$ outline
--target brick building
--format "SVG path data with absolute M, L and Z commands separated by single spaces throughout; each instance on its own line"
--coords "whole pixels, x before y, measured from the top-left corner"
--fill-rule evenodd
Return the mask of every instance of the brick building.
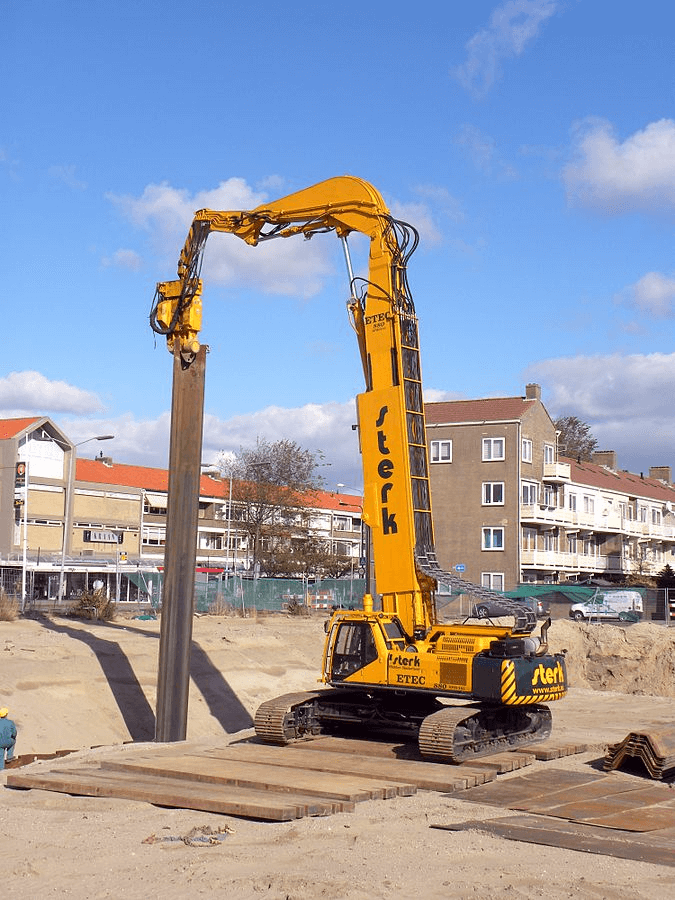
M 7 592 L 21 596 L 59 599 L 102 583 L 110 594 L 124 601 L 147 597 L 157 590 L 164 559 L 168 497 L 168 470 L 115 463 L 110 456 L 78 460 L 76 445 L 47 417 L 0 420 L 0 584 Z M 229 480 L 201 475 L 196 564 L 204 578 L 217 573 L 250 570 L 251 551 Z M 361 555 L 361 502 L 357 496 L 321 491 L 307 495 L 307 506 L 299 514 L 312 534 L 329 543 L 334 554 L 351 557 L 357 570 Z
M 541 401 L 539 385 L 527 385 L 525 396 L 425 404 L 437 555 L 444 568 L 459 568 L 467 580 L 498 590 L 514 590 L 521 582 L 552 583 L 600 578 L 619 582 L 629 575 L 654 575 L 675 558 L 675 492 L 669 467 L 652 467 L 647 477 L 619 470 L 614 451 L 597 452 L 590 464 L 558 456 L 557 436 L 554 424 Z

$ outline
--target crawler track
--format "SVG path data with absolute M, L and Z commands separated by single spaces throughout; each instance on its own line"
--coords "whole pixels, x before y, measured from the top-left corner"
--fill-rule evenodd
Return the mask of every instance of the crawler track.
M 551 712 L 544 705 L 521 707 L 471 705 L 458 707 L 444 707 L 423 717 L 411 718 L 394 723 L 386 717 L 371 698 L 370 705 L 355 703 L 356 695 L 341 691 L 324 690 L 312 692 L 289 693 L 263 703 L 256 713 L 254 725 L 257 736 L 266 743 L 284 745 L 328 732 L 339 733 L 342 729 L 357 726 L 361 736 L 397 733 L 413 737 L 416 732 L 422 757 L 439 762 L 457 763 L 546 740 L 551 735 Z
M 297 740 L 321 733 L 320 725 L 315 716 L 317 698 L 326 692 L 317 691 L 315 692 L 299 692 L 285 694 L 263 703 L 256 712 L 254 723 L 256 735 L 267 743 L 285 745 Z
M 431 714 L 425 718 L 419 729 L 418 742 L 421 754 L 427 759 L 448 762 L 461 762 L 545 740 L 551 735 L 551 711 L 544 705 L 525 707 L 448 707 Z

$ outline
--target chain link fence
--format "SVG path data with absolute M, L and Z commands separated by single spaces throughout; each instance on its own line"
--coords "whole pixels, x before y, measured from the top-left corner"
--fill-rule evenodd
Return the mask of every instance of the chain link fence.
M 200 613 L 217 612 L 228 614 L 250 615 L 259 612 L 303 612 L 315 610 L 331 610 L 335 608 L 359 608 L 365 589 L 365 579 L 325 579 L 313 582 L 299 580 L 266 578 L 249 579 L 232 576 L 227 579 L 223 577 L 195 584 L 195 610 Z

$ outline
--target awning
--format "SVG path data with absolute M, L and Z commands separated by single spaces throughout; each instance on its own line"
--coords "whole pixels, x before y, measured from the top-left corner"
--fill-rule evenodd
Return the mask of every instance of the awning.
M 152 507 L 159 508 L 167 508 L 168 498 L 168 494 L 161 494 L 150 492 L 146 492 L 145 496 L 146 496 L 148 504 Z

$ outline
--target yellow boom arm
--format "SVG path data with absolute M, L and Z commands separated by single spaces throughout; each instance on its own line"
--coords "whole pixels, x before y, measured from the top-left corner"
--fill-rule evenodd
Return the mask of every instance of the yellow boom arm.
M 361 179 L 345 176 L 333 178 L 250 211 L 216 211 L 205 209 L 196 213 L 178 262 L 178 281 L 159 283 L 151 320 L 154 331 L 166 335 L 171 351 L 176 341 L 187 364 L 199 346 L 197 338 L 201 324 L 201 294 L 200 267 L 205 241 L 211 231 L 232 233 L 253 246 L 264 240 L 301 234 L 308 238 L 319 232 L 333 231 L 343 239 L 356 230 L 370 239 L 368 279 L 362 284 L 353 278 L 349 308 L 361 355 L 366 389 L 357 399 L 364 482 L 363 521 L 371 528 L 377 590 L 382 596 L 382 611 L 398 616 L 405 631 L 411 638 L 425 632 L 436 620 L 434 596 L 437 578 L 480 594 L 487 592 L 439 569 L 435 557 L 429 485 L 417 320 L 407 283 L 406 264 L 418 241 L 413 228 L 393 219 L 378 191 Z M 373 602 L 365 597 L 364 609 Z

